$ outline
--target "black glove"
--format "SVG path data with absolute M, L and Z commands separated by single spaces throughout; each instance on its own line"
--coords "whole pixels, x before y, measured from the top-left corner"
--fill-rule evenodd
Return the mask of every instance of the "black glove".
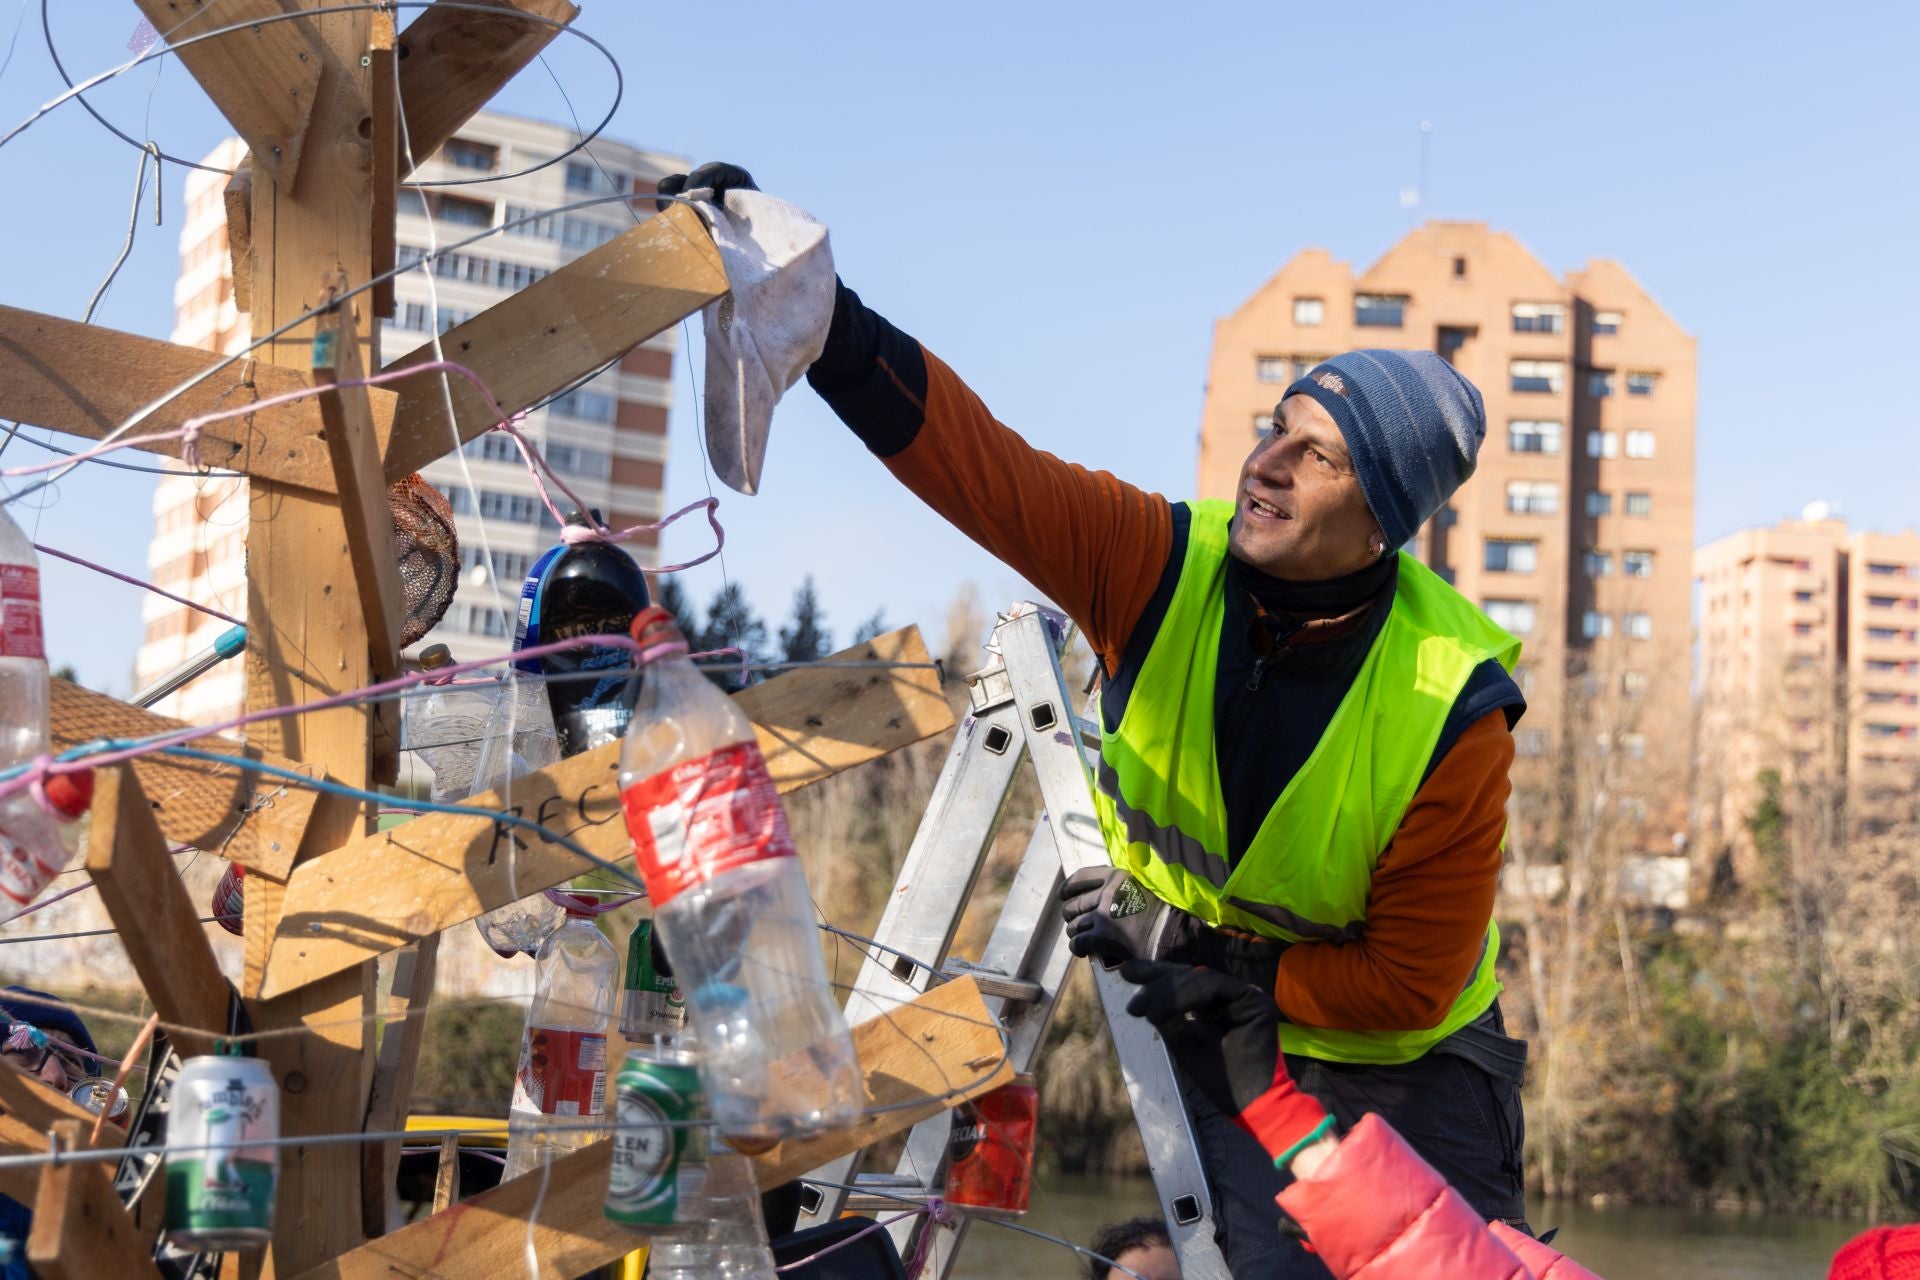
M 726 192 L 737 189 L 759 190 L 750 173 L 742 167 L 726 162 L 710 162 L 694 169 L 691 174 L 672 174 L 664 176 L 657 184 L 657 192 L 662 195 L 676 195 L 687 190 L 712 189 L 715 201 L 723 206 Z M 656 208 L 664 211 L 672 201 L 656 200 Z
M 1097 957 L 1110 965 L 1151 956 L 1151 935 L 1163 903 L 1145 890 L 1124 870 L 1112 867 L 1084 869 L 1067 877 L 1060 891 L 1061 911 L 1070 948 L 1075 955 Z

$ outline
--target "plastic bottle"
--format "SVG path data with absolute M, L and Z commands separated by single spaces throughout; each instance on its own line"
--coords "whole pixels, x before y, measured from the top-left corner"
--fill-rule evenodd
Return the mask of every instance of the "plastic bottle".
M 633 636 L 643 647 L 644 684 L 622 752 L 622 806 L 653 905 L 653 918 L 686 1001 L 712 1117 L 735 1148 L 752 1153 L 799 1132 L 846 1126 L 858 1117 L 864 1098 L 863 1080 L 845 1020 L 827 982 L 809 892 L 752 725 L 734 703 L 694 668 L 671 614 L 655 606 L 634 619 Z
M 682 1224 L 655 1233 L 647 1266 L 650 1280 L 778 1280 L 760 1206 L 760 1194 L 747 1156 L 716 1149 L 707 1156 L 704 1185 L 699 1200 L 676 1215 Z
M 645 577 L 635 560 L 613 543 L 585 542 L 556 549 L 540 559 L 524 588 L 515 648 L 529 647 L 592 635 L 623 635 L 650 600 Z M 624 648 L 594 647 L 558 652 L 536 660 L 548 675 L 547 691 L 561 755 L 569 757 L 621 738 L 632 714 L 638 689 L 626 673 L 631 657 Z M 586 526 L 587 519 L 576 511 L 568 516 L 568 525 Z
M 562 926 L 550 933 L 537 952 L 536 992 L 529 1008 L 510 1112 L 511 1129 L 504 1178 L 511 1178 L 537 1168 L 543 1160 L 577 1150 L 600 1136 L 605 1103 L 606 1037 L 614 1008 L 618 952 L 585 914 L 569 911 Z
M 41 621 L 39 562 L 30 540 L 0 507 L 0 768 L 28 761 L 48 752 L 50 685 Z M 64 870 L 72 854 L 73 823 L 87 810 L 92 794 L 91 772 L 51 775 L 42 787 L 53 812 L 43 809 L 28 788 L 16 791 L 0 804 L 0 913 L 10 918 L 34 900 L 54 876 Z
M 498 687 L 477 682 L 426 686 L 429 692 L 408 699 L 404 716 L 405 744 L 433 770 L 432 799 L 443 804 L 465 799 L 473 789 L 474 769 Z M 420 653 L 422 667 L 430 671 L 453 664 L 452 655 L 445 644 L 435 644 Z
M 473 771 L 473 792 L 510 791 L 513 780 L 558 761 L 558 751 L 546 694 L 539 681 L 510 679 L 495 690 Z M 488 945 L 504 958 L 536 952 L 543 941 L 564 919 L 564 909 L 539 891 L 477 917 L 474 924 Z

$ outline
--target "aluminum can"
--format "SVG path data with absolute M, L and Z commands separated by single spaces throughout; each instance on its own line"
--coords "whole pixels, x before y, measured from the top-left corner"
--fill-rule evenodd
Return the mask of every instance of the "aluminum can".
M 701 1117 L 702 1097 L 698 1068 L 691 1055 L 630 1050 L 616 1077 L 615 1128 L 612 1137 L 612 1162 L 604 1211 L 606 1218 L 622 1226 L 643 1229 L 669 1225 L 700 1213 L 705 1177 L 706 1145 L 704 1128 L 689 1123 Z
M 630 937 L 627 954 L 620 1024 L 622 1035 L 630 1040 L 658 1041 L 683 1035 L 686 1029 L 687 1011 L 684 998 L 673 975 L 650 917 L 637 921 Z
M 265 1060 L 229 1055 L 191 1057 L 183 1064 L 173 1086 L 165 1162 L 167 1183 L 166 1220 L 168 1237 L 175 1245 L 194 1250 L 242 1250 L 265 1245 L 271 1234 L 277 1180 L 279 1123 L 278 1087 Z
M 1030 1202 L 1038 1096 L 1031 1077 L 1023 1076 L 956 1109 L 951 1132 L 946 1202 L 986 1216 L 1014 1217 L 1025 1213 Z

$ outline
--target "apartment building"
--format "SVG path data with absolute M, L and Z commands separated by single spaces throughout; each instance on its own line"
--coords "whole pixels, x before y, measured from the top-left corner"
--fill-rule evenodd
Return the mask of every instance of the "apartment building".
M 1243 458 L 1270 425 L 1275 403 L 1288 385 L 1322 359 L 1356 347 L 1427 348 L 1444 356 L 1482 391 L 1489 425 L 1475 475 L 1408 548 L 1525 643 L 1518 677 L 1531 703 L 1516 740 L 1523 757 L 1557 758 L 1574 694 L 1582 738 L 1646 763 L 1684 738 L 1688 714 L 1696 344 L 1622 267 L 1606 260 L 1558 277 L 1513 236 L 1478 222 L 1431 222 L 1411 232 L 1361 273 L 1317 248 L 1297 254 L 1240 307 L 1215 325 L 1200 443 L 1197 491 L 1204 497 L 1232 497 Z M 1679 786 L 1671 785 L 1647 843 L 1664 844 L 1678 820 Z M 1683 771 L 1664 771 L 1672 785 L 1685 781 Z
M 600 196 L 651 191 L 660 176 L 686 168 L 685 159 L 600 139 L 585 153 L 521 174 L 568 151 L 578 137 L 571 129 L 494 113 L 480 113 L 414 174 L 415 181 L 462 183 L 401 191 L 397 223 L 398 261 L 406 266 L 491 226 L 503 231 L 397 277 L 395 317 L 380 324 L 378 352 L 382 364 L 398 358 L 620 234 L 652 207 L 615 202 L 549 213 Z M 527 415 L 522 429 L 581 498 L 615 528 L 650 521 L 662 515 L 674 337 L 670 330 Z M 492 433 L 429 465 L 422 474 L 449 496 L 464 560 L 460 591 L 428 642 L 444 642 L 462 659 L 502 652 L 509 644 L 518 589 L 534 558 L 556 541 L 557 525 L 542 504 L 511 440 Z M 158 482 L 149 570 L 158 585 L 244 617 L 245 480 L 181 474 Z M 230 354 L 248 343 L 248 317 L 235 306 L 220 174 L 197 171 L 188 175 L 173 341 Z M 143 609 L 146 638 L 136 660 L 136 681 L 142 685 L 208 647 L 227 624 L 151 595 Z M 245 701 L 243 663 L 232 661 L 187 686 L 158 706 L 167 714 L 202 722 L 236 713 Z M 241 142 L 231 139 L 207 157 L 207 164 L 230 170 L 245 156 Z M 647 536 L 624 545 L 647 562 L 658 540 Z

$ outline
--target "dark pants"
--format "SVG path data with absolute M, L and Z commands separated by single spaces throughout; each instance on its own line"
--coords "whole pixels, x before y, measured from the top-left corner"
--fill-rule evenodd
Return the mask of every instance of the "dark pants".
M 1517 1062 L 1506 1070 L 1498 1053 L 1476 1052 L 1477 1062 L 1459 1052 L 1485 1048 L 1496 1036 L 1510 1047 L 1497 1005 L 1472 1030 L 1479 1045 L 1449 1040 L 1412 1063 L 1387 1066 L 1330 1063 L 1288 1054 L 1287 1065 L 1299 1087 L 1323 1103 L 1344 1132 L 1369 1113 L 1379 1114 L 1486 1219 L 1502 1219 L 1525 1231 L 1522 1171 L 1523 1122 Z M 1329 1280 L 1327 1268 L 1284 1229 L 1274 1198 L 1291 1181 L 1251 1137 L 1183 1082 L 1183 1092 L 1212 1193 L 1217 1240 L 1236 1280 Z

